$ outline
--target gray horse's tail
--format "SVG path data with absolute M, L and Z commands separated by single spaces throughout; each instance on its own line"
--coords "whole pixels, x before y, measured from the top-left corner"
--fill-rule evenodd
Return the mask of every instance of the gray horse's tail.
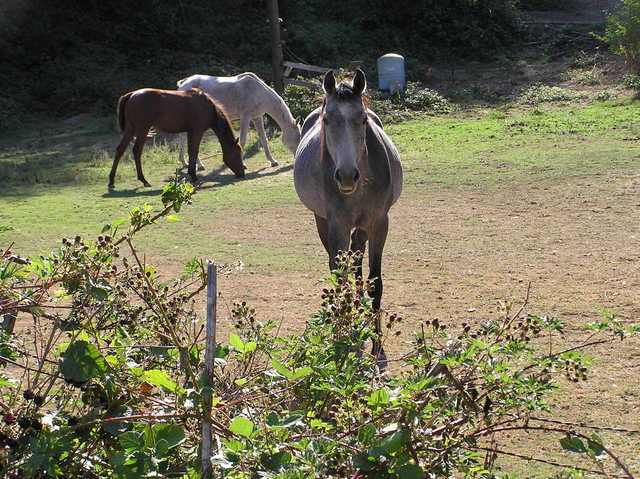
M 124 131 L 125 125 L 125 107 L 133 92 L 129 92 L 119 98 L 117 106 L 117 114 L 119 127 L 121 132 Z

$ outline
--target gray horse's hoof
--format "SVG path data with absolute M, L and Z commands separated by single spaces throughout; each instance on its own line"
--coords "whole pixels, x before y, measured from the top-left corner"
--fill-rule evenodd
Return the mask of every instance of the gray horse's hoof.
M 205 170 L 205 166 L 203 165 L 198 165 L 197 167 L 197 171 L 203 171 Z
M 142 184 L 146 187 L 150 187 L 153 185 L 149 184 L 151 183 L 145 182 Z
M 279 165 L 278 161 L 273 160 L 272 162 L 271 160 L 271 166 L 274 167 Z
M 372 349 L 372 354 L 376 360 L 375 364 L 377 368 L 380 373 L 384 372 L 388 367 L 388 362 L 386 354 L 381 346 L 379 349 L 374 346 Z

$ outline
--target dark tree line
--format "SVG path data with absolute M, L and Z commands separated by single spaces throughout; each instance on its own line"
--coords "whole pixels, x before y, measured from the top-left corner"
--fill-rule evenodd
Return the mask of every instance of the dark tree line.
M 113 0 L 6 0 L 0 7 L 0 57 L 4 59 L 0 82 L 7 96 L 0 101 L 0 118 L 8 112 L 25 110 L 59 114 L 88 109 L 111 110 L 116 97 L 124 91 L 145 86 L 172 88 L 179 77 L 198 71 L 214 74 L 228 74 L 244 70 L 253 70 L 270 80 L 269 29 L 266 2 L 262 0 L 139 0 L 132 2 Z M 337 66 L 355 59 L 364 60 L 366 67 L 373 68 L 378 55 L 392 51 L 404 54 L 409 61 L 409 75 L 413 72 L 410 61 L 462 61 L 466 59 L 491 58 L 505 53 L 518 41 L 521 31 L 515 0 L 281 0 L 281 12 L 287 32 L 285 58 Z

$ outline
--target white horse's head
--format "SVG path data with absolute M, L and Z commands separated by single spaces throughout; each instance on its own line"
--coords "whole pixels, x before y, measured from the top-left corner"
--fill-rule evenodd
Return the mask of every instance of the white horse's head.
M 290 150 L 292 154 L 295 154 L 297 148 L 300 141 L 301 135 L 301 130 L 300 125 L 295 121 L 290 127 L 283 129 L 282 140 L 283 144 Z

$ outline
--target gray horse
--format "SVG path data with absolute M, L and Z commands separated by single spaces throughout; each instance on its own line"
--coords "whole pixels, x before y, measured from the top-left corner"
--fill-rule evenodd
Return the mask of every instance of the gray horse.
M 379 118 L 364 105 L 363 94 L 367 84 L 362 70 L 356 70 L 353 80 L 337 83 L 332 70 L 326 73 L 323 83 L 325 95 L 322 107 L 308 115 L 303 125 L 303 137 L 296 152 L 294 166 L 294 180 L 296 191 L 303 204 L 314 213 L 319 236 L 329 256 L 330 270 L 336 269 L 336 257 L 339 251 L 349 250 L 364 252 L 367 240 L 369 244 L 369 278 L 374 280 L 373 309 L 379 311 L 383 289 L 381 274 L 382 254 L 388 231 L 388 212 L 401 193 L 403 181 L 402 167 L 398 153 L 391 140 L 383 131 Z M 373 345 L 373 354 L 384 361 L 384 353 L 381 346 L 381 326 L 379 318 L 375 326 L 378 339 Z M 362 270 L 359 266 L 357 274 L 361 276 Z

